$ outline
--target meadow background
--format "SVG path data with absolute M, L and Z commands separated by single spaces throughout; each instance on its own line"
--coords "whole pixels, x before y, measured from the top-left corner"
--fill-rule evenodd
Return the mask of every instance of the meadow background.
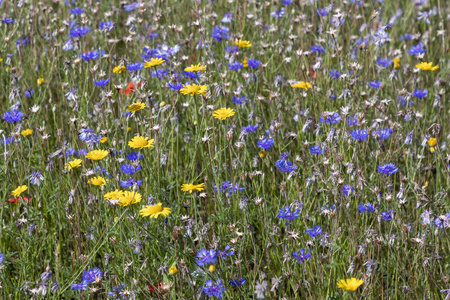
M 450 110 L 446 90 L 449 85 L 449 2 L 437 0 L 363 1 L 197 1 L 153 0 L 140 3 L 110 1 L 0 1 L 1 20 L 0 29 L 0 118 L 0 299 L 394 299 L 450 299 L 450 261 L 449 254 Z M 172 210 L 155 218 L 138 214 L 142 207 L 160 204 Z M 154 147 L 132 149 L 128 143 L 137 135 L 154 139 Z M 337 286 L 338 281 L 353 277 L 363 281 L 353 293 Z M 205 85 L 208 91 L 185 95 L 181 90 L 190 84 Z M 107 150 L 106 157 L 96 161 L 85 157 L 91 150 Z M 133 195 L 126 206 L 116 203 L 126 190 Z M 183 191 L 182 184 L 203 184 L 205 189 Z M 214 110 L 232 108 L 221 120 L 213 116 Z M 201 71 L 185 72 L 186 67 L 199 64 Z M 105 199 L 105 194 L 119 189 L 117 198 Z M 433 62 L 431 68 L 416 66 L 421 62 Z M 160 65 L 144 64 L 159 59 Z

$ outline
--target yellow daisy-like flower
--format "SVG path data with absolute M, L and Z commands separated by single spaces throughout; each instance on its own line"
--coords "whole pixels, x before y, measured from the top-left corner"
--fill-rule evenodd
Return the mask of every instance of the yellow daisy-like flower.
M 438 65 L 434 66 L 431 65 L 434 63 L 430 62 L 431 63 L 424 62 L 422 62 L 418 64 L 417 63 L 416 68 L 422 69 L 420 70 L 425 71 L 433 71 L 439 69 L 439 67 Z
M 129 105 L 127 110 L 132 113 L 143 109 L 146 107 L 146 104 L 141 102 L 136 102 Z
M 22 131 L 21 130 L 21 135 L 26 136 L 28 136 L 32 134 L 33 132 L 33 130 L 31 129 L 27 129 Z
M 89 152 L 88 152 L 86 156 L 85 157 L 92 160 L 97 161 L 101 160 L 107 156 L 108 156 L 109 152 L 106 150 L 93 150 Z
M 189 72 L 206 71 L 206 66 L 204 66 L 199 63 L 200 64 L 194 65 L 189 66 L 191 67 L 187 67 L 183 70 Z
M 127 70 L 125 66 L 120 65 L 113 68 L 113 73 L 121 73 L 126 71 Z
M 97 186 L 101 186 L 106 185 L 107 180 L 104 178 L 100 176 L 96 177 L 94 177 L 89 179 L 88 182 L 89 184 Z
M 42 78 L 38 78 L 37 80 L 37 84 L 40 85 L 44 83 L 46 81 Z
M 224 120 L 230 117 L 235 115 L 235 111 L 231 108 L 221 108 L 213 112 L 213 117 L 217 119 Z
M 178 271 L 176 266 L 173 266 L 168 269 L 169 273 L 169 274 L 173 275 L 177 273 Z
M 233 43 L 240 48 L 247 48 L 252 46 L 252 45 L 249 41 L 243 40 L 237 40 Z
M 205 85 L 199 85 L 193 84 L 191 85 L 186 85 L 188 86 L 182 85 L 185 87 L 181 89 L 180 88 L 180 92 L 185 95 L 192 94 L 190 95 L 201 94 L 205 94 L 207 91 L 208 87 Z
M 140 202 L 142 200 L 142 196 L 140 193 L 133 191 L 125 191 L 120 199 L 117 205 L 126 206 Z
M 400 63 L 399 65 L 400 59 L 401 58 L 395 58 L 392 60 L 394 64 L 394 68 L 396 69 L 400 68 Z
M 292 87 L 299 88 L 307 90 L 310 88 L 312 88 L 311 84 L 309 82 L 305 82 L 301 81 L 303 82 L 298 82 L 290 86 Z
M 157 66 L 163 63 L 165 61 L 161 58 L 151 58 L 151 60 L 149 61 L 145 61 L 144 64 L 144 68 L 150 68 L 156 66 Z
M 149 140 L 149 137 L 135 136 L 132 140 L 128 142 L 128 145 L 132 148 L 137 148 L 141 149 L 146 148 L 150 148 L 154 147 L 154 139 Z
M 106 138 L 108 137 L 103 137 L 100 139 L 100 143 L 106 143 L 108 139 Z
M 196 185 L 189 183 L 187 184 L 183 184 L 181 187 L 181 191 L 186 192 L 192 193 L 194 190 L 197 191 L 203 191 L 205 186 L 205 183 L 198 184 Z
M 21 196 L 19 195 L 28 189 L 27 185 L 22 185 L 24 186 L 18 186 L 15 190 L 14 189 L 11 193 L 12 196 L 16 197 Z
M 246 68 L 248 67 L 248 59 L 246 58 L 241 62 L 243 63 L 243 67 Z
M 71 169 L 76 168 L 81 166 L 82 160 L 80 159 L 76 159 L 72 161 L 69 161 L 65 166 L 65 168 L 70 170 Z
M 430 152 L 434 153 L 436 149 L 437 139 L 432 137 L 426 142 L 429 144 L 430 148 Z
M 171 208 L 166 207 L 162 207 L 162 205 L 163 204 L 159 203 L 158 204 L 150 206 L 148 205 L 141 209 L 139 212 L 142 217 L 145 217 L 150 216 L 148 217 L 153 218 L 157 219 L 161 214 L 164 218 L 165 217 L 171 213 Z
M 216 269 L 214 265 L 210 265 L 209 267 L 209 271 L 212 272 L 214 272 Z
M 364 281 L 360 279 L 352 278 L 350 279 L 344 279 L 340 280 L 337 284 L 337 287 L 343 289 L 347 291 L 353 292 L 354 291 L 360 286 L 364 283 Z
M 112 200 L 119 199 L 124 196 L 124 192 L 120 190 L 114 190 L 114 191 L 106 193 L 104 196 L 105 200 L 106 199 Z

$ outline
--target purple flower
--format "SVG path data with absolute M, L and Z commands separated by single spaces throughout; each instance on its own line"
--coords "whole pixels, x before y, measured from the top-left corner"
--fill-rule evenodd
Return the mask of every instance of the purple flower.
M 380 88 L 383 84 L 381 81 L 371 81 L 369 84 L 369 86 L 376 89 Z
M 219 254 L 222 258 L 224 260 L 229 256 L 234 255 L 234 251 L 232 250 L 230 246 L 227 245 L 225 249 L 223 250 L 225 251 L 219 251 Z
M 208 250 L 204 249 L 203 249 L 199 251 L 196 256 L 196 262 L 200 267 L 204 267 L 203 266 L 215 263 L 217 260 L 217 256 L 218 256 L 217 252 L 213 249 Z
M 116 23 L 115 23 L 111 21 L 106 21 L 108 22 L 100 22 L 99 25 L 100 30 L 105 31 L 110 31 L 116 27 Z
M 133 178 L 130 178 L 124 181 L 122 179 L 120 182 L 121 187 L 126 188 L 132 188 L 138 186 L 142 186 L 143 181 L 141 180 L 137 180 Z
M 134 63 L 127 65 L 127 70 L 130 71 L 138 71 L 144 68 L 144 65 L 141 63 L 135 62 L 137 63 Z
M 369 202 L 365 204 L 359 204 L 358 206 L 358 210 L 362 213 L 374 212 L 374 211 L 378 208 L 371 203 Z
M 322 123 L 325 123 L 338 124 L 339 122 L 342 118 L 339 114 L 340 113 L 335 112 L 332 116 L 328 116 L 325 120 L 322 116 L 319 117 L 319 121 Z
M 258 148 L 262 148 L 267 150 L 271 148 L 272 147 L 274 143 L 274 139 L 272 138 L 263 138 L 263 139 L 257 142 L 257 144 Z
M 422 54 L 426 52 L 426 51 L 427 50 L 422 47 L 424 46 L 422 42 L 420 42 L 415 46 L 411 46 L 411 47 L 408 51 L 409 54 L 414 55 Z
M 321 234 L 323 229 L 318 225 L 316 225 L 312 227 L 307 229 L 307 230 L 304 231 L 311 236 L 313 238 L 314 238 L 319 235 Z
M 290 220 L 292 220 L 298 218 L 300 215 L 300 210 L 297 208 L 296 207 L 294 211 L 291 211 L 291 206 L 286 206 L 284 207 L 279 209 L 279 213 L 277 216 L 283 219 Z
M 387 211 L 383 211 L 381 214 L 382 218 L 386 221 L 391 221 L 393 218 L 393 211 L 391 210 Z
M 353 186 L 347 184 L 343 186 L 342 189 L 342 194 L 347 196 L 354 191 L 354 190 Z
M 95 85 L 100 87 L 104 87 L 105 86 L 109 83 L 110 79 L 108 78 L 106 79 L 102 79 L 98 81 L 94 82 Z
M 393 131 L 391 128 L 386 128 L 382 129 L 378 129 L 372 132 L 372 136 L 376 139 L 383 140 L 385 140 L 389 138 Z
M 318 45 L 315 45 L 311 47 L 310 51 L 313 52 L 323 53 L 325 52 L 325 50 L 322 46 Z
M 10 123 L 16 123 L 22 120 L 22 119 L 25 114 L 23 113 L 18 109 L 14 109 L 10 111 L 6 111 L 2 118 L 7 122 Z
M 226 291 L 225 290 L 224 286 L 220 278 L 216 282 L 216 284 L 214 284 L 212 280 L 207 280 L 202 288 L 203 292 L 207 294 L 210 297 L 214 296 L 218 298 L 218 299 L 222 299 L 222 292 Z
M 236 278 L 232 280 L 231 279 L 230 284 L 235 287 L 239 287 L 243 285 L 246 281 L 245 278 L 242 278 L 238 279 Z
M 123 6 L 124 10 L 128 12 L 131 11 L 135 10 L 135 9 L 139 8 L 140 4 L 139 2 L 136 2 L 126 5 Z
M 131 164 L 122 164 L 120 167 L 121 171 L 125 174 L 132 174 L 138 172 L 140 169 L 141 171 L 141 166 L 139 165 L 138 164 L 136 168 Z
M 233 64 L 228 64 L 229 69 L 231 70 L 235 70 L 235 71 L 239 70 L 243 68 L 243 63 L 237 60 L 232 63 Z
M 91 51 L 87 51 L 83 53 L 80 53 L 80 55 L 84 61 L 94 60 L 97 59 L 105 54 L 105 51 L 103 50 L 93 50 Z
M 377 60 L 377 64 L 385 68 L 387 68 L 394 62 L 388 58 L 378 58 Z
M 353 140 L 364 141 L 368 138 L 368 136 L 367 129 L 356 129 L 350 132 L 350 133 L 353 139 Z
M 219 42 L 229 39 L 230 37 L 228 33 L 229 32 L 229 28 L 225 26 L 215 26 L 212 31 L 212 37 L 218 41 Z
M 415 89 L 413 93 L 413 96 L 420 99 L 425 98 L 427 95 L 427 91 L 428 93 L 427 89 L 423 90 L 417 89 Z
M 75 284 L 71 284 L 71 288 L 75 290 L 81 291 L 82 290 L 87 290 L 88 285 L 89 283 L 85 281 L 80 282 L 82 283 Z
M 331 69 L 329 72 L 330 77 L 333 79 L 338 79 L 340 76 L 339 72 L 335 69 Z
M 242 127 L 242 131 L 246 131 L 244 132 L 249 133 L 256 131 L 258 127 L 257 123 L 256 125 L 250 125 Z
M 448 228 L 450 225 L 450 213 L 445 214 L 447 215 L 442 215 L 436 218 L 434 222 L 437 227 L 443 229 Z
M 305 252 L 307 251 L 303 248 L 300 248 L 298 253 L 295 251 L 293 251 L 293 255 L 296 260 L 300 263 L 302 263 L 309 259 L 312 256 L 309 250 L 306 254 Z
M 377 168 L 378 172 L 383 175 L 390 175 L 394 174 L 398 171 L 398 167 L 397 167 L 392 163 L 388 163 L 390 164 L 379 165 Z
M 135 151 L 133 151 L 129 153 L 126 157 L 127 159 L 132 161 L 135 160 L 139 160 L 144 158 L 143 154 L 139 153 L 139 154 Z
M 224 181 L 220 187 L 220 191 L 224 193 L 228 193 L 230 197 L 233 193 L 246 189 L 244 188 L 246 187 L 242 187 L 237 183 L 229 181 Z M 213 186 L 213 187 L 216 193 L 218 192 L 218 189 L 216 185 Z
M 249 59 L 248 58 L 247 63 L 250 68 L 258 68 L 260 66 L 261 62 L 258 60 L 253 59 Z
M 232 102 L 235 104 L 242 105 L 247 102 L 248 102 L 248 100 L 246 96 L 238 97 L 234 96 L 232 99 Z
M 83 272 L 82 276 L 83 280 L 83 282 L 92 283 L 100 279 L 102 279 L 101 278 L 103 274 L 99 268 L 93 268 L 91 269 Z
M 285 173 L 289 173 L 297 169 L 297 166 L 292 164 L 294 163 L 292 162 L 287 160 L 288 153 L 282 153 L 281 158 L 275 162 L 275 164 L 279 170 L 280 170 Z
M 320 155 L 325 151 L 325 148 L 320 148 L 319 144 L 314 146 L 310 146 L 309 149 L 311 154 L 315 154 Z
M 70 13 L 73 14 L 78 15 L 83 13 L 85 9 L 79 8 L 80 7 L 76 7 L 72 9 L 70 9 Z
M 79 37 L 81 37 L 87 34 L 90 30 L 90 28 L 88 27 L 75 27 L 70 30 L 70 36 L 74 38 Z

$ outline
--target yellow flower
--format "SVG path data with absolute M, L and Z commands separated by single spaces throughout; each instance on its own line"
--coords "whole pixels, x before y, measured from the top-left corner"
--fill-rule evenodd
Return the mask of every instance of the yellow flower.
M 194 84 L 190 85 L 186 85 L 188 86 L 182 85 L 185 87 L 181 89 L 180 88 L 180 92 L 185 95 L 192 94 L 190 95 L 200 94 L 204 94 L 207 92 L 207 88 L 209 88 L 205 85 L 199 85 Z
M 21 130 L 21 135 L 26 136 L 28 136 L 32 134 L 33 132 L 33 130 L 31 129 L 27 129 L 22 131 Z
M 216 269 L 214 265 L 210 265 L 209 267 L 209 271 L 212 272 L 214 272 Z
M 100 143 L 106 143 L 108 139 L 106 138 L 108 137 L 103 137 L 100 139 Z
M 144 67 L 146 68 L 150 68 L 156 66 L 157 66 L 163 63 L 165 61 L 161 58 L 151 58 L 151 60 L 149 61 L 145 61 L 144 63 Z
M 93 150 L 88 153 L 87 154 L 85 157 L 92 160 L 97 161 L 101 160 L 107 156 L 108 156 L 109 152 L 106 150 Z
M 428 143 L 430 147 L 430 152 L 433 153 L 434 153 L 436 149 L 437 139 L 432 137 L 428 140 L 427 144 Z
M 146 106 L 146 104 L 141 102 L 136 102 L 129 105 L 127 110 L 132 113 L 140 110 L 145 108 Z
M 424 71 L 433 71 L 438 69 L 439 67 L 438 65 L 434 66 L 431 65 L 434 63 L 430 62 L 431 63 L 424 62 L 422 62 L 418 64 L 417 63 L 416 67 Z
M 65 168 L 70 170 L 71 169 L 76 168 L 81 166 L 82 160 L 80 159 L 76 159 L 72 161 L 70 161 L 66 164 Z
M 114 190 L 114 191 L 107 193 L 104 196 L 105 199 L 114 200 L 120 199 L 124 194 L 124 192 L 120 190 Z
M 162 207 L 162 204 L 160 203 L 151 206 L 147 205 L 139 211 L 140 215 L 143 217 L 150 216 L 150 218 L 154 218 L 157 219 L 161 214 L 164 218 L 165 217 L 171 213 L 171 208 L 166 207 Z
M 140 202 L 142 200 L 142 196 L 140 193 L 133 191 L 125 191 L 120 199 L 117 205 L 126 206 Z
M 160 104 L 160 107 L 164 107 L 166 104 L 165 100 L 164 102 L 163 100 Z
M 169 273 L 169 274 L 173 275 L 177 273 L 178 271 L 176 266 L 173 266 L 168 269 Z
M 301 81 L 303 82 L 298 82 L 292 85 L 291 86 L 291 87 L 300 88 L 307 90 L 312 87 L 310 83 L 309 82 L 305 82 Z
M 395 70 L 396 69 L 400 68 L 400 63 L 399 65 L 400 59 L 401 58 L 394 58 L 393 60 Z
M 248 59 L 246 58 L 242 61 L 244 68 L 247 68 L 248 66 Z
M 25 185 L 21 186 L 18 186 L 15 190 L 14 189 L 11 193 L 12 196 L 17 197 L 23 192 L 27 190 L 29 188 Z
M 101 186 L 106 185 L 106 181 L 108 181 L 104 179 L 106 178 L 104 178 L 100 176 L 96 177 L 94 177 L 88 180 L 88 183 L 96 186 Z
M 150 148 L 154 147 L 154 139 L 149 140 L 149 137 L 135 136 L 132 140 L 128 142 L 128 145 L 132 148 L 137 148 L 141 149 L 146 148 Z
M 121 65 L 117 66 L 113 68 L 113 73 L 121 73 L 126 71 L 126 67 Z
M 192 193 L 194 190 L 197 191 L 203 191 L 205 186 L 205 183 L 203 183 L 196 185 L 189 183 L 187 184 L 183 184 L 181 187 L 181 191 L 186 192 Z
M 213 117 L 221 120 L 224 120 L 230 117 L 235 115 L 235 111 L 231 108 L 222 108 L 213 112 Z
M 0 62 L 4 61 L 3 60 L 3 58 L 0 58 Z
M 183 70 L 189 72 L 206 71 L 206 66 L 204 66 L 199 63 L 200 64 L 194 65 L 189 66 L 191 67 L 187 67 Z
M 360 279 L 352 278 L 350 279 L 344 279 L 340 280 L 337 284 L 337 287 L 343 289 L 347 291 L 354 291 L 360 286 L 364 283 L 364 281 Z
M 233 43 L 240 48 L 247 48 L 252 46 L 252 45 L 249 41 L 241 40 L 237 40 Z
M 37 84 L 40 85 L 44 83 L 46 81 L 42 78 L 38 78 L 37 80 Z
M 261 150 L 259 153 L 259 156 L 262 158 L 266 156 L 266 151 L 265 150 Z

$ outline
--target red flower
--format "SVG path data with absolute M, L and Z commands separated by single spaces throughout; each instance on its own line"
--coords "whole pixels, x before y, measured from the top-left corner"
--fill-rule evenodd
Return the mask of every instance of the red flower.
M 151 292 L 157 291 L 163 293 L 165 292 L 161 290 L 160 289 L 161 285 L 162 287 L 163 282 L 161 281 L 157 283 L 156 286 L 156 287 L 152 285 L 149 286 L 148 290 Z
M 18 204 L 18 199 L 16 198 L 12 198 L 8 199 L 8 203 L 9 202 L 13 204 Z
M 125 90 L 124 89 L 120 89 L 119 92 L 123 94 L 128 95 L 134 92 L 135 87 L 133 83 L 131 82 L 130 82 Z

